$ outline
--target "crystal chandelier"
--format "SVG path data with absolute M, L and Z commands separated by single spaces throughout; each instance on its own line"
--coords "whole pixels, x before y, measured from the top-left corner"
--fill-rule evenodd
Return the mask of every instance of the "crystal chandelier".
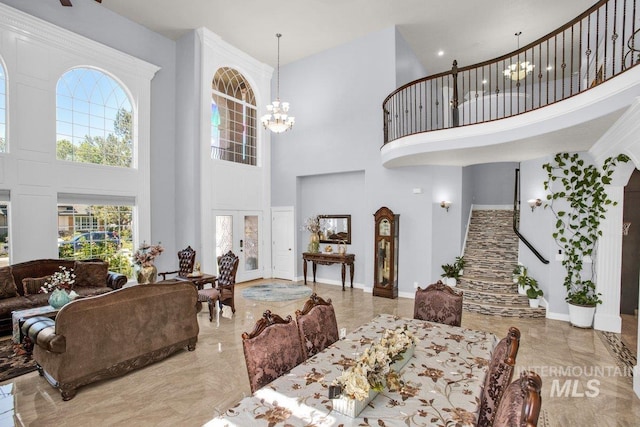
M 528 61 L 523 61 L 523 62 L 511 64 L 503 71 L 503 75 L 508 78 L 512 80 L 517 81 L 524 79 L 528 74 L 531 74 L 535 66 Z M 522 33 L 521 31 L 514 34 L 517 38 L 517 46 L 519 51 L 519 38 Z
M 289 102 L 281 102 L 279 96 L 279 78 L 280 56 L 280 40 L 281 34 L 277 33 L 276 35 L 278 42 L 277 73 L 276 100 L 267 106 L 268 114 L 262 116 L 261 121 L 266 130 L 270 130 L 275 133 L 281 133 L 291 129 L 295 121 L 294 117 L 288 115 L 289 107 Z

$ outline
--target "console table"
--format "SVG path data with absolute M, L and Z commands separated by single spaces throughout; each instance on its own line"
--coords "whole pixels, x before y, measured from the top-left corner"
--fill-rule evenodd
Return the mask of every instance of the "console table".
M 345 281 L 346 265 L 348 265 L 350 269 L 350 280 L 351 288 L 353 288 L 354 266 L 355 254 L 344 253 L 346 254 L 330 253 L 317 253 L 303 252 L 303 262 L 304 280 L 305 286 L 307 283 L 307 261 L 312 262 L 313 280 L 314 284 L 316 281 L 316 274 L 317 264 L 324 265 L 341 264 L 341 275 L 343 292 L 345 289 Z

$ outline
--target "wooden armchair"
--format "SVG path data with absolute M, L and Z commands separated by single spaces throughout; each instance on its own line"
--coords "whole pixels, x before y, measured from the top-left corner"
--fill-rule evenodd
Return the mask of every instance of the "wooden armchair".
M 480 427 L 489 427 L 493 425 L 495 414 L 504 393 L 512 380 L 516 358 L 519 349 L 520 331 L 515 327 L 511 327 L 508 332 L 507 336 L 498 343 L 493 350 L 492 356 L 487 373 L 482 394 L 477 426 Z
M 439 281 L 430 285 L 425 289 L 418 288 L 415 295 L 414 306 L 414 319 L 429 321 L 455 326 L 461 326 L 463 303 L 463 292 L 455 290 Z
M 218 264 L 218 276 L 216 280 L 216 289 L 218 289 L 220 293 L 219 299 L 220 303 L 229 305 L 232 309 L 232 312 L 235 313 L 234 295 L 234 290 L 239 259 L 232 251 L 228 251 L 227 253 L 217 258 Z
M 290 315 L 285 319 L 267 310 L 257 322 L 252 333 L 242 333 L 244 354 L 250 386 L 252 393 L 288 372 L 293 368 L 305 360 L 304 352 L 297 328 Z
M 498 427 L 511 427 L 515 426 L 524 427 L 536 427 L 541 409 L 541 398 L 540 393 L 542 385 L 542 381 L 539 375 L 530 371 L 528 372 L 522 372 L 521 377 L 510 384 L 505 391 L 496 413 L 493 426 Z
M 188 247 L 178 252 L 179 270 L 168 272 L 161 272 L 157 275 L 162 277 L 162 280 L 166 280 L 166 275 L 176 274 L 182 278 L 187 278 L 187 276 L 193 272 L 194 265 L 196 256 L 196 251 L 189 246 Z
M 339 335 L 335 311 L 331 303 L 331 299 L 325 300 L 313 293 L 305 304 L 302 310 L 296 310 L 296 321 L 306 359 L 316 354 L 335 342 L 339 339 Z

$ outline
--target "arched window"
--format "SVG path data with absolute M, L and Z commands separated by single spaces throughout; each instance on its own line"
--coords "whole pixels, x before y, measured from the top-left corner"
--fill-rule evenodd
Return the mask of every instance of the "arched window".
M 252 88 L 242 74 L 232 68 L 222 67 L 215 73 L 212 83 L 211 126 L 211 158 L 224 160 L 256 166 L 257 162 L 256 138 L 257 112 L 255 98 Z
M 100 71 L 89 68 L 76 68 L 65 73 L 57 82 L 56 100 L 57 159 L 71 161 L 123 167 L 131 167 L 133 155 L 132 126 L 132 105 L 123 88 L 112 78 Z
M 0 152 L 6 152 L 6 82 L 5 71 L 3 66 L 0 61 Z

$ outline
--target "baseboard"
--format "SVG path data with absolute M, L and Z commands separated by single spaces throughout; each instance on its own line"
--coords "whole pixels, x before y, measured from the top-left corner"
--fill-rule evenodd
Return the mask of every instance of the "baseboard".
M 569 322 L 569 314 L 567 313 L 559 313 L 551 312 L 547 310 L 546 317 L 547 318 L 553 320 L 559 320 Z

